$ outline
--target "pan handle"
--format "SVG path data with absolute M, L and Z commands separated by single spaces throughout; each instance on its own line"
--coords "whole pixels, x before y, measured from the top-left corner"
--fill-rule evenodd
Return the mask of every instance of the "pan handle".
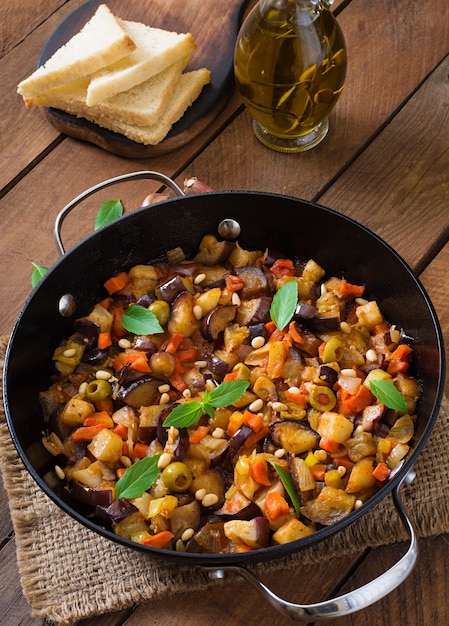
M 242 566 L 228 566 L 218 569 L 210 567 L 206 567 L 210 577 L 216 579 L 223 579 L 228 571 L 237 573 L 258 590 L 271 605 L 285 616 L 298 621 L 304 621 L 312 619 L 318 621 L 345 616 L 366 608 L 386 596 L 401 584 L 412 571 L 416 562 L 418 554 L 417 539 L 412 525 L 408 517 L 399 495 L 399 490 L 404 481 L 408 484 L 414 479 L 415 473 L 411 470 L 394 489 L 392 493 L 393 500 L 400 517 L 410 536 L 410 544 L 408 550 L 400 560 L 388 570 L 372 581 L 359 588 L 337 597 L 317 603 L 304 605 L 296 604 L 286 601 L 275 594 L 259 580 L 257 576 Z
M 131 180 L 140 180 L 145 179 L 154 180 L 162 183 L 168 187 L 178 196 L 185 196 L 183 190 L 170 178 L 156 171 L 139 171 L 118 176 L 104 181 L 86 190 L 75 198 L 60 211 L 56 218 L 54 228 L 54 235 L 60 256 L 64 255 L 65 251 L 61 238 L 61 230 L 63 222 L 72 209 L 85 199 L 102 189 L 121 182 Z

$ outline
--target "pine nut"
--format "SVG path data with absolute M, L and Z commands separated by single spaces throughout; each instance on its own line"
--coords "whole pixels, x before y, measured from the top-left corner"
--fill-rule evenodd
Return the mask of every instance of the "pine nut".
M 359 297 L 355 299 L 356 304 L 360 305 L 364 305 L 368 303 L 368 300 Z
M 206 274 L 204 273 L 200 273 L 195 277 L 194 282 L 195 285 L 199 285 L 202 281 L 203 282 L 206 277 Z
M 340 374 L 345 377 L 350 378 L 354 378 L 358 375 L 356 373 L 353 369 L 347 368 L 345 368 L 341 370 Z
M 342 477 L 346 474 L 346 467 L 342 465 L 341 465 L 337 467 L 338 474 Z
M 78 391 L 80 395 L 85 395 L 88 385 L 88 384 L 85 380 L 79 387 Z
M 204 488 L 199 488 L 195 493 L 195 498 L 200 501 L 202 501 L 202 500 L 206 494 L 206 489 Z
M 97 380 L 108 380 L 112 377 L 112 373 L 105 370 L 98 370 L 95 375 Z
M 159 469 L 163 469 L 168 466 L 171 462 L 171 456 L 168 452 L 163 452 L 159 458 L 158 463 L 157 465 Z
M 213 493 L 206 493 L 202 499 L 201 502 L 203 506 L 207 508 L 208 507 L 212 506 L 218 503 L 218 495 L 217 495 Z
M 252 348 L 256 349 L 261 348 L 264 344 L 265 346 L 265 339 L 263 336 L 259 335 L 259 336 L 254 337 L 251 343 Z
M 121 464 L 125 467 L 130 467 L 132 464 L 132 462 L 129 456 L 123 455 L 120 458 L 120 460 Z
M 191 390 L 187 388 L 182 392 L 183 397 L 187 399 L 191 397 Z
M 293 386 L 288 389 L 289 393 L 296 394 L 300 394 L 301 392 L 299 388 L 295 386 Z
M 377 360 L 377 355 L 375 351 L 376 350 L 370 349 L 366 352 L 366 360 L 370 362 L 376 362 Z
M 166 384 L 161 384 L 158 388 L 159 393 L 163 394 L 164 393 L 168 393 L 170 390 L 170 385 Z
M 276 456 L 278 458 L 283 458 L 281 457 L 285 456 L 286 452 L 284 448 L 280 448 L 276 450 L 275 449 L 274 456 Z
M 354 508 L 355 510 L 360 509 L 363 505 L 363 501 L 359 499 L 357 499 L 354 504 Z
M 188 528 L 183 532 L 181 536 L 181 540 L 184 542 L 186 542 L 193 536 L 195 531 L 194 530 L 193 528 Z
M 273 402 L 271 406 L 272 406 L 272 408 L 275 412 L 286 411 L 288 408 L 289 407 L 285 404 L 281 402 Z
M 208 362 L 205 360 L 199 360 L 194 362 L 194 365 L 200 369 L 204 369 L 208 366 Z
M 235 291 L 232 295 L 231 301 L 233 305 L 240 306 L 241 302 L 241 300 L 239 296 Z
M 75 356 L 76 352 L 75 348 L 69 348 L 65 350 L 64 349 L 63 356 L 69 358 Z
M 162 393 L 160 398 L 159 403 L 160 405 L 164 405 L 168 403 L 170 401 L 170 397 L 168 393 Z
M 262 409 L 263 405 L 263 400 L 260 398 L 258 398 L 251 403 L 248 408 L 251 412 L 256 413 Z
M 314 453 L 313 453 L 317 461 L 326 461 L 327 457 L 327 452 L 324 450 L 315 450 Z
M 214 429 L 214 430 L 212 433 L 212 437 L 218 439 L 222 439 L 224 436 L 224 431 L 222 428 L 218 427 Z
M 200 305 L 195 305 L 193 308 L 193 313 L 196 320 L 200 320 L 202 319 L 203 313 L 202 309 Z
M 65 474 L 63 470 L 59 465 L 55 465 L 55 472 L 57 476 L 60 480 L 64 480 L 65 478 Z
M 131 348 L 132 344 L 131 343 L 128 339 L 124 338 L 123 338 L 118 341 L 118 346 L 123 349 L 127 349 Z
M 351 328 L 348 322 L 344 321 L 340 323 L 340 328 L 342 332 L 346 334 L 350 334 L 351 332 Z

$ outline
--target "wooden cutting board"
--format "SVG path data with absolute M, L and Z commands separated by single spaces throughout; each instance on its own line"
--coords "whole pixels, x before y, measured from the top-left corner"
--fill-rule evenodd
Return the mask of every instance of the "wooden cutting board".
M 207 67 L 211 73 L 211 83 L 204 88 L 200 96 L 173 127 L 165 139 L 155 146 L 148 146 L 134 142 L 121 135 L 102 128 L 88 121 L 52 108 L 41 107 L 41 111 L 47 120 L 61 132 L 69 136 L 95 144 L 112 153 L 129 158 L 146 158 L 168 153 L 186 144 L 199 134 L 223 108 L 232 92 L 234 84 L 233 63 L 234 46 L 244 11 L 250 0 L 133 0 L 126 2 L 119 0 L 104 1 L 115 15 L 123 19 L 138 21 L 151 26 L 181 33 L 190 32 L 198 44 L 187 70 Z M 95 12 L 102 0 L 90 0 L 78 8 L 63 21 L 46 42 L 37 65 L 42 65 L 54 52 L 80 30 Z

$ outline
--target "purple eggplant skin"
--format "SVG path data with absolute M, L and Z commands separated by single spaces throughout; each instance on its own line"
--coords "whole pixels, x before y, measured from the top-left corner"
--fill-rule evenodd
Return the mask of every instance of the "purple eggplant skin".
M 128 500 L 124 498 L 120 498 L 112 502 L 107 508 L 105 512 L 108 516 L 113 522 L 119 522 L 124 519 L 131 514 L 138 511 L 137 507 Z
M 147 308 L 154 302 L 156 298 L 155 298 L 154 294 L 143 294 L 136 300 L 136 304 L 144 307 Z
M 327 365 L 321 365 L 319 369 L 318 378 L 329 385 L 331 388 L 337 382 L 338 376 L 337 371 L 333 368 Z
M 217 379 L 222 380 L 225 376 L 230 370 L 230 365 L 214 353 L 212 353 L 207 356 L 208 367 L 210 371 Z
M 237 312 L 237 307 L 234 305 L 226 305 L 217 307 L 208 313 L 203 319 L 201 325 L 201 333 L 207 341 L 215 341 L 218 337 L 225 329 L 227 325 L 235 319 Z
M 149 337 L 144 335 L 141 335 L 136 337 L 134 345 L 134 349 L 150 353 L 154 353 L 158 351 L 159 347 L 158 344 Z
M 270 288 L 266 274 L 259 268 L 255 266 L 244 266 L 235 268 L 235 273 L 243 282 L 243 286 L 240 291 L 239 294 L 242 299 L 251 299 L 265 295 L 270 295 Z
M 144 375 L 120 387 L 116 397 L 126 404 L 134 408 L 138 409 L 142 406 L 149 406 L 155 403 L 159 393 L 158 388 L 164 381 L 161 380 L 150 375 Z
M 168 280 L 157 288 L 157 291 L 160 298 L 170 304 L 174 301 L 179 294 L 183 292 L 188 290 L 188 288 L 182 277 L 178 275 L 168 279 Z
M 262 322 L 260 323 L 253 324 L 248 327 L 249 333 L 249 340 L 251 341 L 256 337 L 260 336 L 266 339 L 265 323 Z
M 98 506 L 103 507 L 108 507 L 112 502 L 112 489 L 95 489 L 87 487 L 75 480 L 69 482 L 69 491 L 72 498 L 77 501 L 90 506 L 94 507 Z
M 250 326 L 268 322 L 270 319 L 270 310 L 272 302 L 272 297 L 267 295 L 264 295 L 247 300 L 242 300 L 242 301 L 238 308 L 236 321 L 242 326 Z
M 310 330 L 317 333 L 335 331 L 340 329 L 340 318 L 336 316 L 331 316 L 327 317 L 315 317 L 308 319 L 303 319 L 302 322 L 303 325 Z
M 251 428 L 244 424 L 233 434 L 229 441 L 229 447 L 233 452 L 237 452 L 244 444 L 248 438 L 253 432 Z
M 222 507 L 214 512 L 214 513 L 220 520 L 227 521 L 234 519 L 249 520 L 262 516 L 262 512 L 259 506 L 254 502 L 248 499 L 243 506 L 238 510 L 230 514 L 224 507 Z
M 172 449 L 173 454 L 176 460 L 183 460 L 187 454 L 189 446 L 189 436 L 187 428 L 178 428 L 178 434 L 176 443 Z M 175 403 L 161 412 L 159 416 L 157 426 L 156 428 L 157 438 L 161 445 L 165 447 L 168 440 L 168 428 L 164 427 L 163 423 L 177 403 Z
M 317 309 L 315 306 L 302 302 L 298 302 L 292 319 L 299 321 L 306 320 L 314 318 L 317 313 Z
M 87 341 L 87 345 L 96 345 L 100 331 L 100 326 L 96 323 L 84 317 L 85 318 L 78 318 L 74 323 L 73 328 L 76 334 L 81 335 Z

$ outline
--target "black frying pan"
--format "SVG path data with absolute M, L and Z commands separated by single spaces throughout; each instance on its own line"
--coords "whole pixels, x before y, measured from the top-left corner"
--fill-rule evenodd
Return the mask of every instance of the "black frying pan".
M 414 533 L 400 502 L 398 493 L 400 484 L 411 474 L 412 467 L 429 436 L 437 416 L 443 394 L 445 367 L 442 333 L 433 307 L 424 289 L 407 264 L 381 239 L 358 223 L 331 210 L 299 199 L 274 194 L 240 191 L 181 196 L 134 211 L 87 237 L 62 257 L 40 282 L 28 299 L 13 329 L 7 352 L 4 371 L 4 396 L 7 421 L 13 440 L 26 467 L 41 488 L 62 509 L 78 521 L 109 539 L 158 557 L 207 567 L 213 576 L 220 576 L 231 568 L 245 577 L 261 591 L 276 608 L 296 619 L 337 617 L 365 607 L 388 593 L 410 573 L 417 555 Z M 49 487 L 44 478 L 52 463 L 39 443 L 44 425 L 37 394 L 49 386 L 49 365 L 54 349 L 62 339 L 70 334 L 73 320 L 87 313 L 103 295 L 102 284 L 109 276 L 137 264 L 162 260 L 166 251 L 180 245 L 187 254 L 194 254 L 203 235 L 217 232 L 220 223 L 227 218 L 235 219 L 240 226 L 239 243 L 246 249 L 280 249 L 288 256 L 315 259 L 330 275 L 345 276 L 349 282 L 367 285 L 367 297 L 377 300 L 387 320 L 395 323 L 411 338 L 414 350 L 413 374 L 422 382 L 422 394 L 417 411 L 416 433 L 413 446 L 405 463 L 389 482 L 361 508 L 343 520 L 298 541 L 240 554 L 219 555 L 180 553 L 143 546 L 119 537 L 86 518 L 65 490 Z M 327 602 L 306 606 L 286 603 L 263 587 L 244 566 L 251 563 L 281 558 L 339 532 L 373 507 L 391 491 L 401 517 L 412 536 L 408 553 L 390 570 L 365 588 Z M 139 172 L 105 182 L 82 194 L 63 210 L 58 218 L 56 232 L 60 247 L 59 230 L 64 216 L 83 199 L 101 188 L 122 180 L 154 178 L 167 184 L 178 194 L 182 194 L 177 186 L 159 173 Z M 68 294 L 77 308 L 60 313 L 60 298 Z

